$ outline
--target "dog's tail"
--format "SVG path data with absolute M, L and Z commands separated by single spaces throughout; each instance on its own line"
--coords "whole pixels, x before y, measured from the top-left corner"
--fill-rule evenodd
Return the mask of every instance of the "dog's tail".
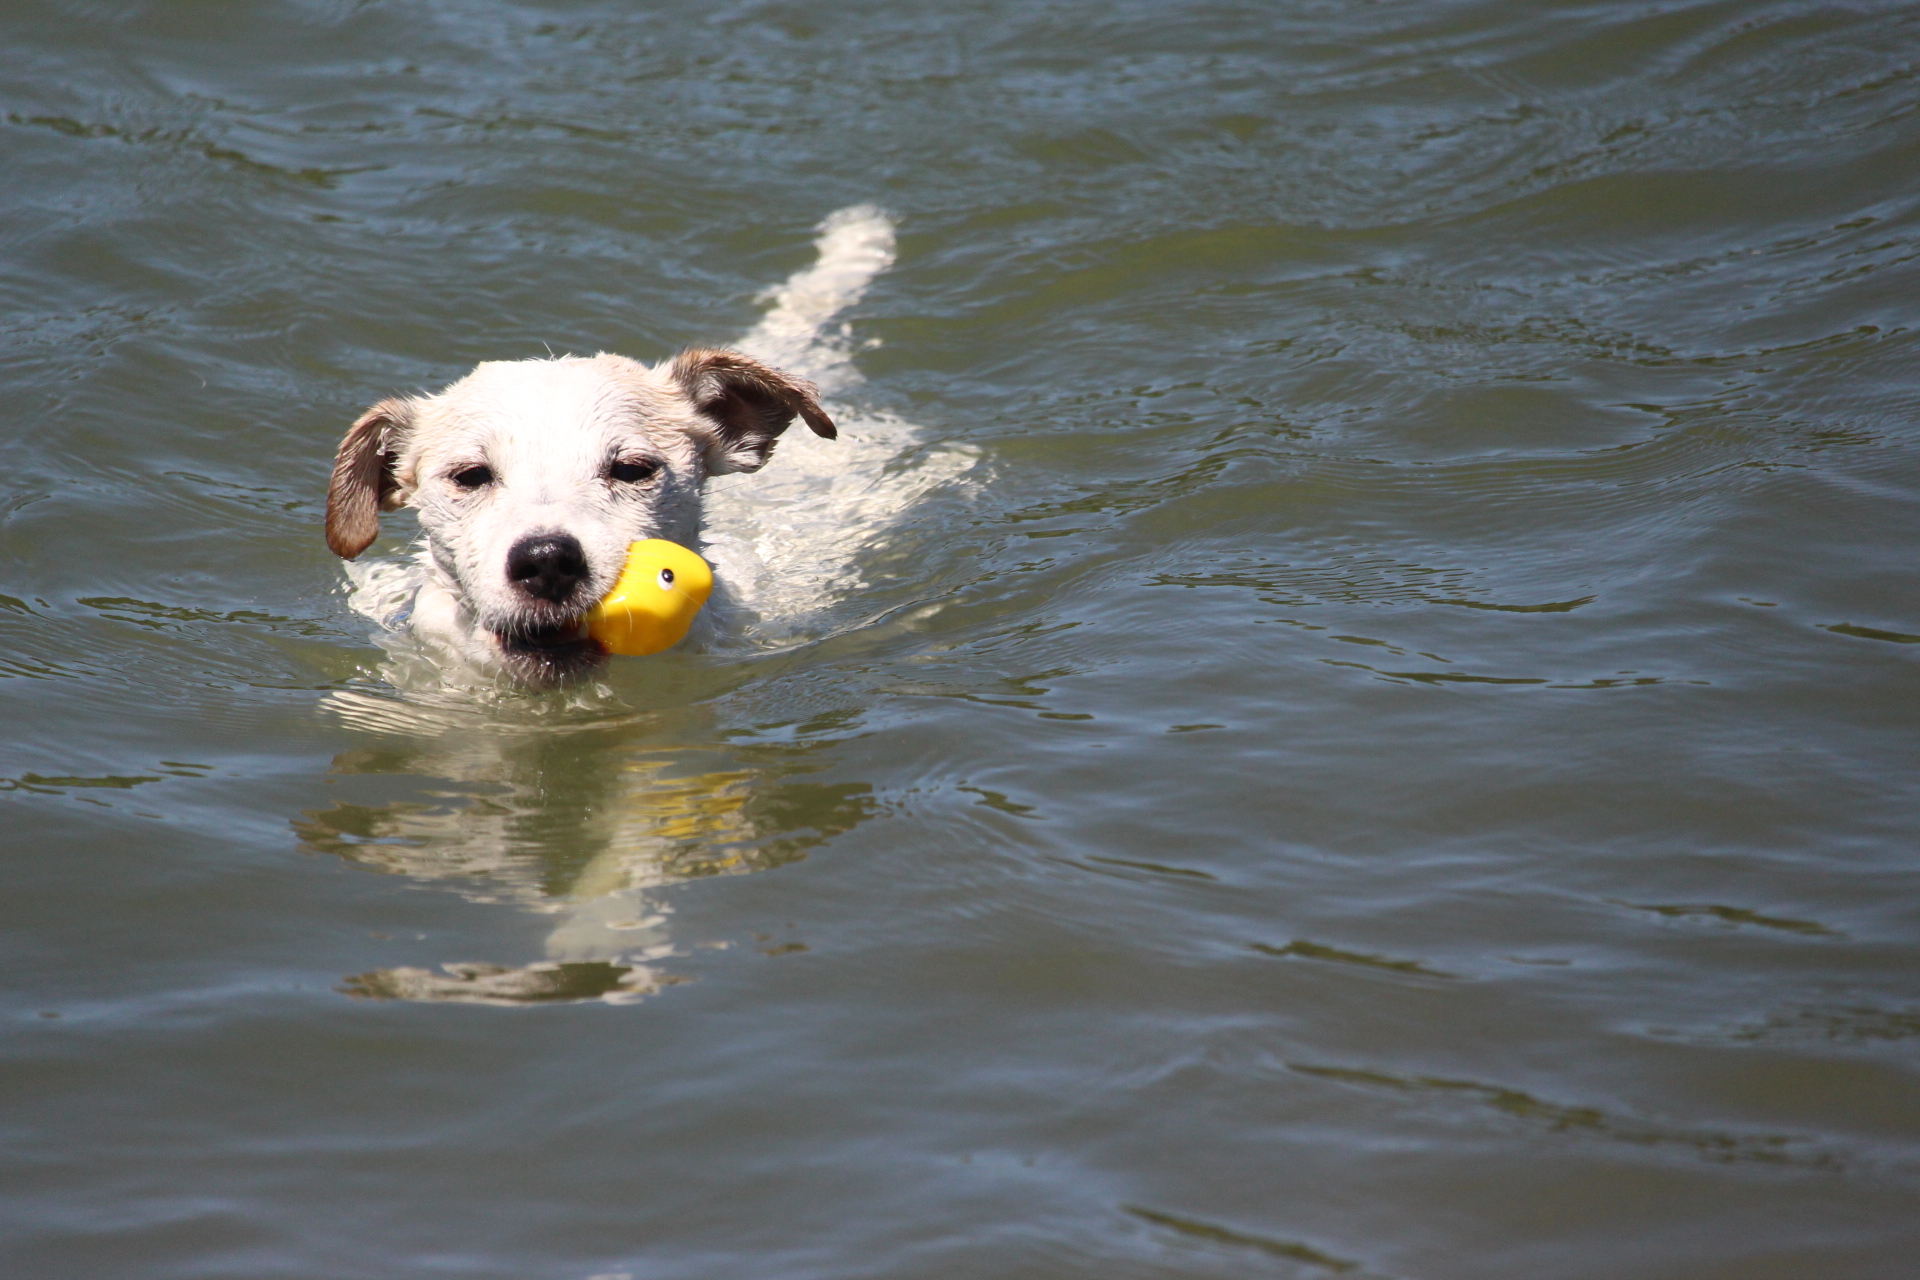
M 761 296 L 774 306 L 736 345 L 742 352 L 813 380 L 823 392 L 831 393 L 861 381 L 851 357 L 848 327 L 828 328 L 834 317 L 863 296 L 874 279 L 895 261 L 894 223 L 879 207 L 864 204 L 842 209 L 828 216 L 817 226 L 817 261 Z

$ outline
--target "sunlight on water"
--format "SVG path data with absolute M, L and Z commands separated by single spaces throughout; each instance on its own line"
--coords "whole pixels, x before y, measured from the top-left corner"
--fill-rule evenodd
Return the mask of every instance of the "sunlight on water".
M 1920 10 L 1895 0 L 1583 0 L 1582 4 L 680 3 L 226 0 L 216 5 L 14 0 L 0 8 L 7 254 L 0 257 L 0 698 L 7 982 L 0 994 L 0 1274 L 10 1277 L 550 1280 L 1389 1277 L 1399 1280 L 1905 1280 L 1920 1252 L 1919 758 Z M 651 361 L 728 342 L 819 383 L 840 439 L 789 429 L 765 469 L 708 487 L 704 549 L 727 584 L 686 643 L 556 692 L 517 691 L 415 645 L 407 516 L 344 574 L 320 530 L 334 444 L 375 393 L 439 389 L 482 362 L 610 350 Z

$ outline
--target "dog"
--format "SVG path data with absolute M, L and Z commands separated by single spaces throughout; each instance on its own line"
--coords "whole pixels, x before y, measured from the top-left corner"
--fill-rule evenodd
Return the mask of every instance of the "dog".
M 412 607 L 413 632 L 483 671 L 496 671 L 523 685 L 548 688 L 583 677 L 607 661 L 607 652 L 586 633 L 586 614 L 615 586 L 633 541 L 656 537 L 695 548 L 700 535 L 702 487 L 709 476 L 759 471 L 795 418 L 826 440 L 838 435 L 813 383 L 734 350 L 694 347 L 655 367 L 615 354 L 487 362 L 435 395 L 383 399 L 355 420 L 338 447 L 328 492 L 324 535 L 333 553 L 352 561 L 378 538 L 380 513 L 410 506 L 420 514 L 423 577 Z

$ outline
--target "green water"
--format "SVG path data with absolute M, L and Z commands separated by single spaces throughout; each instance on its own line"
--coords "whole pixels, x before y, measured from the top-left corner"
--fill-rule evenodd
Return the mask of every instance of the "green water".
M 1920 219 L 1920 8 L 1877 3 L 694 4 L 11 0 L 0 17 L 0 700 L 5 856 L 0 862 L 0 1271 L 9 1276 L 716 1280 L 986 1277 L 1814 1278 L 1911 1276 L 1920 1245 L 1920 869 L 1915 853 Z M 865 203 L 897 226 L 897 261 L 834 324 L 860 375 L 834 395 L 886 514 L 820 496 L 801 546 L 850 557 L 778 637 L 624 662 L 572 699 L 440 692 L 353 608 L 319 528 L 333 444 L 368 403 L 456 378 L 476 361 L 606 349 L 649 360 L 752 330 L 833 211 Z M 412 530 L 398 517 L 375 554 L 397 561 Z

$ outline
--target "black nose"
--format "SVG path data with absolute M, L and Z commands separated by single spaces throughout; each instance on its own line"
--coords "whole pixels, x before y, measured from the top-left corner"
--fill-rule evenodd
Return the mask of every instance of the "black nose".
M 572 535 L 538 535 L 524 539 L 510 549 L 507 559 L 507 578 L 530 596 L 557 604 L 566 601 L 588 575 L 588 565 L 582 546 Z

